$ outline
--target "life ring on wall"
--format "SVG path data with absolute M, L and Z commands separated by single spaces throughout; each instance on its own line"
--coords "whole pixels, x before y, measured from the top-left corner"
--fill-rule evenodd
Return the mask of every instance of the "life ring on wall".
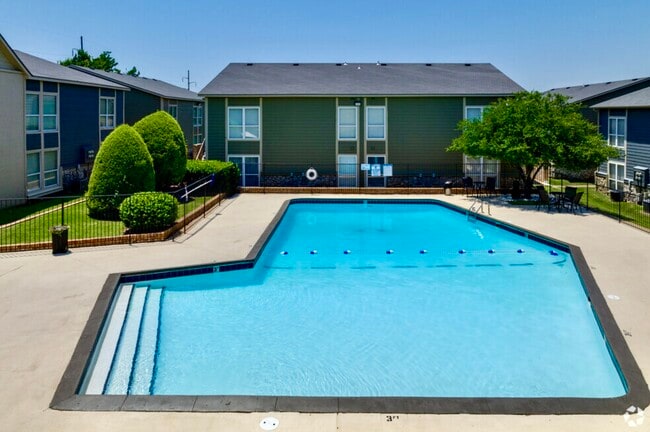
M 313 168 L 309 168 L 305 173 L 306 178 L 310 181 L 313 181 L 317 179 L 318 177 L 318 172 Z

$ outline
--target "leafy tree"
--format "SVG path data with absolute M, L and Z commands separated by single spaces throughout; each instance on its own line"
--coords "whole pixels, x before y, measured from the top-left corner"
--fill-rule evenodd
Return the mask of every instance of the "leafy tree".
M 89 181 L 87 205 L 91 217 L 106 219 L 117 219 L 119 215 L 119 207 L 124 198 L 123 194 L 130 194 L 143 191 L 153 191 L 155 186 L 155 179 L 152 159 L 142 138 L 135 129 L 128 125 L 120 125 L 103 142 L 96 157 L 94 165 Z
M 140 76 L 140 71 L 134 66 L 126 72 L 126 74 L 131 76 L 138 77 Z
M 515 166 L 524 185 L 525 196 L 529 197 L 536 176 L 540 169 L 554 165 L 558 167 L 575 170 L 594 169 L 602 162 L 619 155 L 618 151 L 607 144 L 595 125 L 587 120 L 580 114 L 578 105 L 568 103 L 566 97 L 558 94 L 542 94 L 538 92 L 518 92 L 510 98 L 500 99 L 485 110 L 481 120 L 464 120 L 459 123 L 460 136 L 453 141 L 446 151 L 460 151 L 472 157 L 482 156 Z
M 119 62 L 112 56 L 111 51 L 103 51 L 98 57 L 92 57 L 87 51 L 80 49 L 76 51 L 73 57 L 60 61 L 59 63 L 64 66 L 75 65 L 103 71 L 121 73 L 120 69 L 117 68 Z M 133 67 L 126 72 L 126 74 L 137 77 L 141 74 L 134 65 Z
M 133 127 L 140 135 L 144 141 L 152 157 L 156 180 L 156 190 L 162 190 L 171 185 L 177 184 L 182 180 L 186 170 L 187 149 L 184 134 L 178 123 L 171 115 L 164 111 L 157 111 L 136 122 Z

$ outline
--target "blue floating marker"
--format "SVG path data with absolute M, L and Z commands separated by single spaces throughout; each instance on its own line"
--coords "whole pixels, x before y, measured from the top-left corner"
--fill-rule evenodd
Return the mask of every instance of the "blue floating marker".
M 466 250 L 462 249 L 461 249 L 457 252 L 460 254 L 465 254 L 466 252 Z
M 311 250 L 310 253 L 311 255 L 315 255 L 319 253 L 318 252 L 317 250 Z
M 422 249 L 418 252 L 421 254 L 426 254 L 429 252 L 425 249 Z
M 558 256 L 558 253 L 556 251 L 552 250 L 551 251 L 550 249 L 549 254 L 553 256 Z
M 283 255 L 288 255 L 288 251 L 281 251 L 280 254 Z
M 521 253 L 520 254 L 525 252 L 524 249 L 519 249 L 518 248 L 517 253 Z
M 389 255 L 394 253 L 394 250 L 390 249 L 386 251 L 386 254 L 390 254 Z
M 494 254 L 495 252 L 495 250 L 493 249 L 489 249 L 488 252 L 490 254 Z
M 345 250 L 343 253 L 346 255 L 348 255 L 352 253 L 352 251 L 348 249 L 349 250 Z

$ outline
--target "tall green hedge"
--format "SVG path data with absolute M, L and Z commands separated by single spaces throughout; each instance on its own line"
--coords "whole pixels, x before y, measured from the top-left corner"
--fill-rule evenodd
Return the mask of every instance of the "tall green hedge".
M 234 194 L 237 190 L 239 182 L 240 173 L 238 167 L 233 163 L 214 160 L 187 160 L 187 169 L 185 177 L 185 181 L 189 184 L 207 176 L 214 174 L 215 180 L 213 190 L 219 192 L 224 192 L 230 195 Z
M 153 159 L 154 170 L 157 190 L 163 190 L 171 185 L 178 184 L 182 180 L 185 173 L 187 156 L 187 149 L 184 134 L 177 121 L 169 113 L 162 111 L 157 111 L 136 122 L 133 127 L 142 137 Z
M 137 192 L 154 190 L 155 184 L 152 159 L 141 137 L 134 128 L 127 125 L 120 125 L 103 142 L 95 159 L 94 166 L 89 181 L 87 204 L 90 216 L 96 218 L 117 219 L 119 215 L 118 209 L 124 198 L 116 195 L 129 194 Z

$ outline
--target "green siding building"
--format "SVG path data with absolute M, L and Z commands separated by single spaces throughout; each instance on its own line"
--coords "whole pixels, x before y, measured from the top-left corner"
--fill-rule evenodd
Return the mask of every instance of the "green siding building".
M 445 150 L 458 134 L 457 123 L 464 118 L 480 115 L 484 105 L 523 89 L 490 64 L 256 64 L 248 63 L 229 65 L 198 94 L 206 99 L 206 117 L 207 155 L 209 159 L 229 160 L 239 164 L 242 186 L 298 186 L 313 185 L 346 187 L 421 186 L 438 185 L 451 178 L 471 175 L 480 180 L 487 175 L 498 175 L 498 163 L 472 159 Z

